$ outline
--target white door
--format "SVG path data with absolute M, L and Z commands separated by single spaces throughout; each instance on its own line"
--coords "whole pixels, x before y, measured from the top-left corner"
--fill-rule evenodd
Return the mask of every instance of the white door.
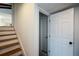
M 72 56 L 73 54 L 73 12 L 74 14 L 73 8 L 72 8 L 67 10 L 51 15 L 50 17 L 50 21 L 49 25 L 50 23 L 49 32 L 50 35 L 49 40 L 49 44 L 48 42 L 49 46 L 48 44 L 49 48 L 49 50 L 48 48 L 50 57 L 51 55 L 56 56 Z

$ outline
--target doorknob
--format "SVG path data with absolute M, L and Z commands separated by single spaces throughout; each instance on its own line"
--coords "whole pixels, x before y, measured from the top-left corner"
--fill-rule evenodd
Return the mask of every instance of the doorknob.
M 72 42 L 70 40 L 69 44 L 72 45 Z

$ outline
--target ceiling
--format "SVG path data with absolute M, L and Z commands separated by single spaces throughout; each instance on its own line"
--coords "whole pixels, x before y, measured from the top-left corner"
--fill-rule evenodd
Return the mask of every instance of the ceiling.
M 58 11 L 72 6 L 77 5 L 76 3 L 38 3 L 37 5 L 41 8 L 49 13 L 53 13 Z

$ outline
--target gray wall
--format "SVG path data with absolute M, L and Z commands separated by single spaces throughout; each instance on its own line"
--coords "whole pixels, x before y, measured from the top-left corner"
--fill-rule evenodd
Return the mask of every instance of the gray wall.
M 74 10 L 74 40 L 73 38 L 74 42 L 74 55 L 79 56 L 79 7 L 75 7 Z

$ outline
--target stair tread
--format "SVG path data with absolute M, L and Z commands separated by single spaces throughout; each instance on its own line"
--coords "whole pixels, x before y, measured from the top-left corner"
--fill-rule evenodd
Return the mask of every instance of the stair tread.
M 18 56 L 22 54 L 23 56 L 22 51 L 18 51 L 18 52 L 11 55 L 12 56 Z
M 0 40 L 0 42 L 8 41 L 13 40 L 17 39 L 16 40 L 18 39 L 16 38 L 18 37 L 14 38 L 6 39 Z
M 5 40 L 13 38 L 17 38 L 17 36 L 15 35 L 12 35 L 8 36 L 0 36 L 0 40 Z
M 0 37 L 3 36 L 7 36 L 16 35 L 16 33 L 12 33 L 14 34 L 4 34 L 0 35 Z
M 20 46 L 19 42 L 15 42 L 17 43 L 9 44 L 11 45 L 0 46 L 0 50 L 13 46 L 17 45 L 18 43 Z
M 13 31 L 14 29 L 14 27 L 8 26 L 0 26 L 0 31 Z
M 0 56 L 11 56 L 13 54 L 19 52 L 17 51 L 21 51 L 21 48 L 17 48 L 17 49 L 12 50 L 3 54 L 0 54 Z
M 16 46 L 11 46 L 11 47 L 0 50 L 0 54 L 4 54 L 4 53 L 8 52 L 17 48 L 20 48 L 20 45 L 14 45 Z
M 4 35 L 11 34 L 16 34 L 15 31 L 6 31 L 8 32 L 2 31 L 4 32 L 0 32 L 0 35 Z
M 15 30 L 13 26 L 0 26 L 0 56 L 23 56 L 23 52 L 20 45 L 20 42 L 19 42 L 17 37 L 16 34 Z
M 19 42 L 18 40 L 9 40 L 11 41 L 0 42 L 0 47 L 3 46 L 8 45 Z

